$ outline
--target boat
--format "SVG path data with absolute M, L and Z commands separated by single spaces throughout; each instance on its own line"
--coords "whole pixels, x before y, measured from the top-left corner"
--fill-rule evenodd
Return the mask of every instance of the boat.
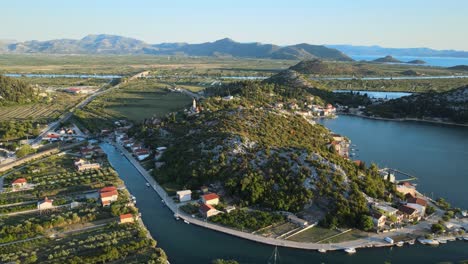
M 440 239 L 437 241 L 441 244 L 446 244 L 447 242 L 448 241 L 444 239 Z
M 385 237 L 384 240 L 385 241 L 391 244 L 395 243 L 394 242 L 394 240 L 393 239 L 389 237 Z
M 174 218 L 177 220 L 179 220 L 179 215 L 178 214 L 174 214 Z
M 451 237 L 446 240 L 452 242 L 456 240 L 456 238 L 455 237 Z
M 326 249 L 320 248 L 322 249 L 318 249 L 318 252 L 322 253 L 326 253 L 328 251 Z
M 439 241 L 433 239 L 429 239 L 419 238 L 418 240 L 421 244 L 428 245 L 435 245 L 433 246 L 439 245 Z
M 344 249 L 345 252 L 349 254 L 353 254 L 356 253 L 356 249 L 354 248 L 348 248 Z
M 404 243 L 403 241 L 400 241 L 396 243 L 396 246 L 401 247 L 405 244 Z
M 409 241 L 408 242 L 409 245 L 414 245 L 415 244 L 415 240 L 411 240 Z
M 184 223 L 189 224 L 191 224 L 186 220 L 184 220 Z
M 150 185 L 147 181 L 146 186 L 149 187 L 150 187 Z
M 464 237 L 464 241 L 468 241 L 468 237 Z

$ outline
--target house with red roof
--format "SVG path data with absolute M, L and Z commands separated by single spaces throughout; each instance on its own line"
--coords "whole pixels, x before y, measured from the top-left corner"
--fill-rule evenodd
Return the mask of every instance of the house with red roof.
M 118 197 L 118 193 L 117 189 L 113 186 L 108 186 L 110 187 L 105 187 L 100 190 L 99 193 L 101 202 L 103 207 L 110 206 L 112 202 L 117 201 Z
M 220 197 L 215 193 L 209 193 L 202 196 L 202 200 L 203 204 L 212 205 L 217 205 L 219 203 L 219 199 Z
M 134 216 L 131 214 L 123 214 L 119 216 L 119 222 L 120 224 L 129 223 L 133 223 L 135 220 Z
M 43 201 L 39 201 L 37 204 L 37 208 L 38 210 L 42 210 L 53 209 L 54 208 L 53 204 L 53 200 L 52 199 L 48 199 L 46 196 L 45 199 Z
M 406 201 L 409 203 L 416 204 L 426 207 L 427 205 L 427 201 L 424 199 L 417 197 L 411 197 Z
M 15 180 L 14 180 L 11 185 L 12 185 L 12 188 L 16 190 L 21 189 L 27 185 L 27 180 L 24 178 L 19 178 Z
M 208 218 L 212 216 L 216 215 L 220 213 L 220 211 L 216 210 L 212 205 L 208 204 L 201 204 L 199 210 L 200 213 L 206 218 Z
M 403 215 L 403 219 L 410 221 L 416 221 L 420 219 L 420 214 L 419 214 L 417 209 L 409 206 L 407 205 L 400 205 L 398 209 Z

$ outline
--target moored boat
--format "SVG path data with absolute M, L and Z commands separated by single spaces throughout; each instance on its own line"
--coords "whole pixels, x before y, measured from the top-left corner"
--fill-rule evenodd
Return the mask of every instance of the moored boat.
M 348 248 L 344 249 L 345 252 L 349 254 L 353 254 L 356 253 L 356 249 L 354 248 Z
M 318 252 L 322 253 L 326 253 L 328 251 L 326 249 L 320 248 L 322 249 L 318 249 Z
M 404 243 L 403 241 L 400 241 L 396 243 L 396 246 L 401 247 L 405 244 Z
M 184 220 L 184 223 L 189 224 L 191 224 L 186 220 Z
M 414 239 L 409 241 L 408 242 L 409 245 L 414 245 L 415 244 L 415 240 Z

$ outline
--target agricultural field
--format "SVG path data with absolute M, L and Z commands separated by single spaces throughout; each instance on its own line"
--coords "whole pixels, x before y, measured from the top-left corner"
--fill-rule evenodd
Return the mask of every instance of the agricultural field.
M 131 202 L 130 195 L 123 185 L 117 174 L 109 165 L 105 156 L 95 156 L 93 162 L 98 162 L 102 165 L 100 169 L 78 172 L 74 166 L 78 149 L 73 149 L 69 154 L 61 155 L 57 154 L 39 161 L 33 162 L 18 170 L 4 174 L 4 189 L 0 196 L 0 263 L 10 262 L 31 263 L 57 263 L 68 261 L 67 263 L 101 263 L 105 262 L 122 263 L 166 263 L 166 255 L 161 249 L 156 247 L 156 243 L 136 219 L 134 223 L 118 224 L 120 215 L 129 213 L 137 217 L 138 210 Z M 118 187 L 118 198 L 108 207 L 103 207 L 100 202 L 98 190 L 106 186 L 113 186 Z M 27 179 L 27 185 L 15 192 L 10 186 L 12 182 L 19 177 Z M 43 201 L 46 197 L 52 200 L 53 207 L 43 210 L 37 210 L 37 201 Z
M 239 73 L 243 76 L 250 76 L 258 74 L 269 73 L 284 69 L 298 62 L 297 61 L 287 60 L 251 59 L 223 58 L 201 57 L 167 56 L 137 55 L 56 55 L 32 54 L 24 55 L 2 54 L 0 57 L 0 73 L 17 73 L 21 74 L 28 73 L 78 74 L 105 74 L 130 75 L 145 70 L 149 70 L 153 71 L 155 75 L 180 74 L 202 74 L 232 76 L 238 76 Z
M 121 119 L 126 119 L 136 122 L 140 122 L 147 118 L 154 117 L 161 117 L 171 112 L 176 111 L 190 104 L 191 98 L 181 93 L 177 93 L 171 92 L 164 87 L 170 87 L 166 84 L 159 83 L 152 79 L 134 81 L 120 87 L 112 92 L 99 97 L 94 100 L 82 110 L 76 111 L 75 117 L 79 123 L 93 131 L 97 131 L 98 129 L 112 126 L 113 121 Z
M 83 99 L 83 95 L 73 95 L 62 92 L 56 92 L 51 95 L 51 101 L 47 103 L 36 103 L 20 105 L 8 106 L 0 106 L 0 121 L 10 121 L 14 120 L 16 121 L 33 120 L 37 122 L 50 122 L 56 119 L 68 109 L 69 109 Z

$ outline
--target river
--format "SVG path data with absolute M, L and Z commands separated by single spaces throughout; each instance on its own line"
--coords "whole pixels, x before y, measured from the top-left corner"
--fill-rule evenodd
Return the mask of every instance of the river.
M 419 189 L 445 197 L 455 204 L 468 207 L 466 195 L 468 160 L 467 142 L 468 129 L 464 128 L 418 123 L 405 123 L 385 121 L 378 121 L 348 116 L 341 116 L 337 119 L 321 121 L 325 125 L 339 133 L 349 136 L 358 147 L 362 160 L 375 161 L 379 164 L 394 167 L 419 176 Z M 110 162 L 117 171 L 129 190 L 137 199 L 137 206 L 142 214 L 143 221 L 153 236 L 168 255 L 171 263 L 209 263 L 215 258 L 234 259 L 242 263 L 267 263 L 274 249 L 273 247 L 253 242 L 184 223 L 173 218 L 173 214 L 161 204 L 161 198 L 151 189 L 146 187 L 144 179 L 128 160 L 110 145 L 103 143 L 102 148 L 107 154 Z M 455 262 L 468 259 L 468 243 L 456 241 L 441 245 L 434 249 L 419 244 L 400 248 L 361 249 L 354 255 L 350 256 L 341 251 L 323 254 L 313 251 L 279 248 L 280 263 L 360 263 L 369 264 L 389 262 L 394 263 L 435 263 L 445 261 Z

